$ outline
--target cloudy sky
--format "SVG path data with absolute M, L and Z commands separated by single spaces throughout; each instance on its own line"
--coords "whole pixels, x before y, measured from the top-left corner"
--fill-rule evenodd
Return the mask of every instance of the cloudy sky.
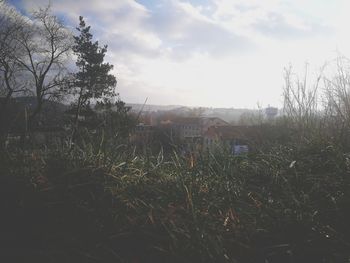
M 118 80 L 117 88 L 123 100 L 128 102 L 141 103 L 148 97 L 148 104 L 179 104 L 193 106 L 233 107 L 238 108 L 244 107 L 255 108 L 258 102 L 261 106 L 271 105 L 280 106 L 282 102 L 283 69 L 291 63 L 297 72 L 302 72 L 307 62 L 310 66 L 309 70 L 316 73 L 325 62 L 335 58 L 339 53 L 350 57 L 350 31 L 348 27 L 350 23 L 350 1 L 346 0 L 121 0 L 51 0 L 53 12 L 64 20 L 68 27 L 74 29 L 78 22 L 78 16 L 82 15 L 91 27 L 95 37 L 103 44 L 108 44 L 108 60 L 115 66 L 114 72 Z M 8 0 L 24 13 L 38 6 L 48 5 L 48 0 Z

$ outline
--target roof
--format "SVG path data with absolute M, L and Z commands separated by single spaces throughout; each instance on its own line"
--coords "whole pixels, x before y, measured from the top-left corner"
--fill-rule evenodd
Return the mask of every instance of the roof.
M 220 121 L 222 123 L 216 125 L 219 126 L 229 126 L 229 123 L 218 117 L 203 117 L 202 120 L 203 123 L 215 122 L 216 120 L 216 122 Z

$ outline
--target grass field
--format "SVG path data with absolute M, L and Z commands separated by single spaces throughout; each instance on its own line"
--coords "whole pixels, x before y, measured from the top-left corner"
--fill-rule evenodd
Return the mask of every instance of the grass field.
M 265 150 L 252 152 L 247 156 L 233 156 L 222 150 L 214 153 L 203 152 L 193 163 L 174 152 L 165 157 L 162 153 L 156 154 L 138 155 L 122 146 L 114 151 L 97 149 L 90 145 L 70 151 L 60 148 L 3 151 L 1 158 L 1 238 L 1 255 L 4 259 L 27 262 L 32 259 L 37 262 L 350 262 L 350 196 L 349 187 L 350 154 L 332 144 L 311 142 L 302 144 L 290 143 L 284 145 L 276 144 Z

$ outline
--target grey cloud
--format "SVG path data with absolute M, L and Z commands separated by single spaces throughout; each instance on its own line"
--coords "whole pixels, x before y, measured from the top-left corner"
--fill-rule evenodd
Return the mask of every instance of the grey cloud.
M 178 60 L 188 59 L 193 54 L 199 52 L 208 53 L 209 55 L 220 56 L 227 54 L 229 52 L 241 52 L 253 48 L 253 43 L 247 38 L 235 34 L 224 28 L 220 25 L 205 19 L 201 19 L 185 12 L 179 5 L 172 1 L 164 1 L 163 4 L 154 9 L 142 17 L 138 23 L 124 24 L 125 19 L 130 21 L 130 17 L 125 18 L 128 12 L 113 12 L 114 21 L 113 26 L 117 28 L 130 27 L 130 31 L 123 30 L 115 33 L 111 33 L 109 24 L 105 27 L 99 27 L 99 33 L 107 39 L 113 39 L 109 44 L 110 48 L 119 53 L 138 55 L 149 57 L 155 57 L 166 54 L 172 58 Z M 162 42 L 160 46 L 153 47 L 148 45 L 141 39 L 136 38 L 133 34 L 133 30 L 138 30 L 140 34 L 151 34 L 155 37 L 158 37 Z M 107 23 L 99 23 L 101 26 Z M 130 13 L 135 11 L 129 9 Z
M 53 2 L 53 10 L 66 18 L 73 29 L 78 22 L 78 15 L 83 15 L 91 26 L 94 34 L 100 40 L 101 44 L 106 43 L 113 52 L 125 55 L 137 55 L 147 57 L 156 57 L 167 53 L 172 59 L 185 59 L 195 53 L 201 52 L 216 56 L 221 56 L 231 52 L 240 52 L 252 48 L 253 44 L 248 38 L 232 33 L 220 25 L 211 21 L 199 18 L 190 14 L 181 8 L 177 1 L 160 1 L 158 7 L 151 10 L 149 10 L 132 0 L 123 0 L 118 2 L 110 1 L 106 1 L 106 4 L 102 4 L 98 1 L 91 1 L 89 5 L 84 1 L 78 0 L 72 3 L 70 0 L 62 0 Z M 149 45 L 146 41 L 148 35 L 157 38 L 162 42 L 160 46 Z M 37 0 L 34 4 L 43 6 L 48 3 L 48 0 Z M 24 0 L 24 4 L 28 9 L 33 6 Z M 144 35 L 145 39 L 136 37 L 135 32 L 140 35 Z
M 151 17 L 149 19 L 148 27 L 150 27 L 164 40 L 166 47 L 172 48 L 172 57 L 185 58 L 195 52 L 202 52 L 217 56 L 224 55 L 230 52 L 240 52 L 252 48 L 253 44 L 249 39 L 231 32 L 220 25 L 208 19 L 201 19 L 195 16 L 191 16 L 174 3 L 169 1 L 164 5 L 154 10 Z

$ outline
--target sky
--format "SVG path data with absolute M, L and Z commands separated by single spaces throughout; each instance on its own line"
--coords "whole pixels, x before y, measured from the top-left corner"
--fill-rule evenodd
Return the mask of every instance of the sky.
M 324 64 L 340 54 L 350 58 L 350 32 L 348 28 L 350 21 L 350 1 L 346 0 L 119 0 L 51 0 L 52 11 L 63 20 L 68 27 L 74 30 L 78 23 L 79 14 L 83 16 L 99 44 L 108 44 L 107 60 L 114 65 L 113 71 L 118 81 L 117 88 L 122 100 L 131 103 L 142 103 L 147 99 L 148 104 L 246 108 L 264 107 L 268 105 L 281 107 L 282 103 L 283 76 L 284 68 L 292 65 L 296 73 L 302 75 L 307 64 L 309 73 L 316 75 Z M 47 5 L 49 0 L 9 0 L 8 2 L 25 14 L 38 7 Z

